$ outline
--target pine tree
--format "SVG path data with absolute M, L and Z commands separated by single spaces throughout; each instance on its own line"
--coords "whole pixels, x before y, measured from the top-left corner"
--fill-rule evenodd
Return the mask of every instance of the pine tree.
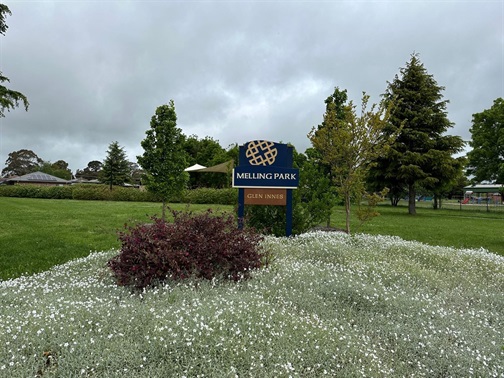
M 130 173 L 129 170 L 129 164 L 124 149 L 120 147 L 117 141 L 110 143 L 107 153 L 107 156 L 103 163 L 102 169 L 100 173 L 100 180 L 104 183 L 108 184 L 111 191 L 113 185 L 123 185 L 128 179 Z
M 384 95 L 385 102 L 393 102 L 395 105 L 392 111 L 389 127 L 384 132 L 391 135 L 403 127 L 387 155 L 377 158 L 375 167 L 371 170 L 369 178 L 375 188 L 386 186 L 391 190 L 388 194 L 392 196 L 393 204 L 397 204 L 399 197 L 407 191 L 409 202 L 408 210 L 410 214 L 416 214 L 416 188 L 420 185 L 433 188 L 441 187 L 456 176 L 455 172 L 461 169 L 460 164 L 452 155 L 462 150 L 464 143 L 461 138 L 443 134 L 453 125 L 447 117 L 446 108 L 448 101 L 443 99 L 442 92 L 445 87 L 439 86 L 420 61 L 417 54 L 412 54 L 410 60 L 393 81 L 388 83 L 388 87 Z M 450 167 L 450 171 L 454 172 L 453 176 L 447 175 L 444 169 L 440 175 L 439 166 Z

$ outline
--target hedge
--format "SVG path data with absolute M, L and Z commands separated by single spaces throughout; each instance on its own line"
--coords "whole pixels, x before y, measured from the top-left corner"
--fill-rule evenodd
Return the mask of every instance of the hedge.
M 55 186 L 21 185 L 0 185 L 0 197 L 7 197 L 37 198 L 54 199 L 98 200 L 115 201 L 152 202 L 158 202 L 158 198 L 149 191 L 123 187 L 113 187 L 112 192 L 108 185 L 80 184 L 75 185 Z M 226 189 L 201 188 L 197 189 L 184 191 L 180 198 L 174 198 L 169 202 L 178 202 L 198 204 L 214 204 L 233 205 L 237 203 L 238 193 L 237 189 L 230 188 Z

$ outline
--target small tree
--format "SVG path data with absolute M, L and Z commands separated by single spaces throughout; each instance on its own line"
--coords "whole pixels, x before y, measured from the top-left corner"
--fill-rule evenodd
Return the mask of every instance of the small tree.
M 346 232 L 350 234 L 351 198 L 360 200 L 365 192 L 364 181 L 373 160 L 384 153 L 394 140 L 395 134 L 384 138 L 383 131 L 387 125 L 390 114 L 390 105 L 387 109 L 382 102 L 379 106 L 373 105 L 369 111 L 367 107 L 369 97 L 364 93 L 362 99 L 362 104 L 360 117 L 356 112 L 356 106 L 351 102 L 343 108 L 343 118 L 340 114 L 341 110 L 333 103 L 329 103 L 324 118 L 324 126 L 317 129 L 313 128 L 308 136 L 314 148 L 320 151 L 323 163 L 328 164 L 331 170 L 333 179 L 339 194 L 344 201 L 346 216 Z
M 11 90 L 4 86 L 0 84 L 0 118 L 5 117 L 5 110 L 9 111 L 19 106 L 19 103 L 22 102 L 26 111 L 28 110 L 29 104 L 26 96 L 19 92 Z M 0 34 L 4 36 L 8 27 L 5 22 L 6 16 L 12 14 L 9 8 L 5 4 L 0 4 Z M 0 72 L 0 83 L 9 82 L 9 79 Z
M 145 181 L 146 185 L 149 190 L 159 196 L 162 202 L 162 220 L 165 221 L 166 206 L 168 201 L 175 196 L 179 196 L 185 188 L 188 180 L 188 174 L 183 170 L 187 167 L 183 142 L 184 138 L 180 128 L 176 125 L 177 118 L 175 110 L 174 101 L 170 100 L 169 104 L 164 105 L 157 107 L 155 115 L 151 118 L 150 129 L 146 131 L 146 138 L 140 143 L 144 150 L 143 155 L 137 157 L 139 165 L 146 171 Z
M 103 163 L 102 170 L 100 174 L 100 180 L 109 185 L 111 191 L 113 185 L 123 185 L 128 179 L 130 175 L 129 164 L 124 149 L 120 147 L 117 141 L 110 143 L 107 153 L 107 156 Z

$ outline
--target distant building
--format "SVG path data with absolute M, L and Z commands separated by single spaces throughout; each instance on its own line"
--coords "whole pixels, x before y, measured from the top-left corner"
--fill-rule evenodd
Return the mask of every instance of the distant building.
M 4 179 L 3 183 L 1 184 L 12 185 L 16 184 L 29 185 L 57 186 L 68 185 L 72 182 L 65 180 L 39 171 L 20 176 L 12 177 Z
M 464 192 L 464 203 L 471 201 L 478 201 L 478 203 L 484 200 L 487 201 L 496 202 L 494 203 L 502 202 L 504 193 L 502 192 L 504 185 L 500 184 L 478 184 L 476 185 L 467 186 L 463 188 Z

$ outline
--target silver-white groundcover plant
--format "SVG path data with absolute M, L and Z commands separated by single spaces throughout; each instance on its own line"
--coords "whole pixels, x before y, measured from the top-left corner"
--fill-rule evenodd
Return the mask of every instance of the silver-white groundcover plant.
M 254 272 L 251 279 L 235 283 L 217 280 L 174 282 L 138 293 L 116 286 L 105 264 L 117 251 L 96 252 L 40 274 L 0 282 L 0 377 L 317 377 L 321 376 L 376 377 L 504 377 L 504 258 L 483 250 L 465 250 L 430 246 L 393 237 L 315 232 L 292 238 L 266 238 L 263 244 L 275 254 L 275 261 L 266 269 Z

